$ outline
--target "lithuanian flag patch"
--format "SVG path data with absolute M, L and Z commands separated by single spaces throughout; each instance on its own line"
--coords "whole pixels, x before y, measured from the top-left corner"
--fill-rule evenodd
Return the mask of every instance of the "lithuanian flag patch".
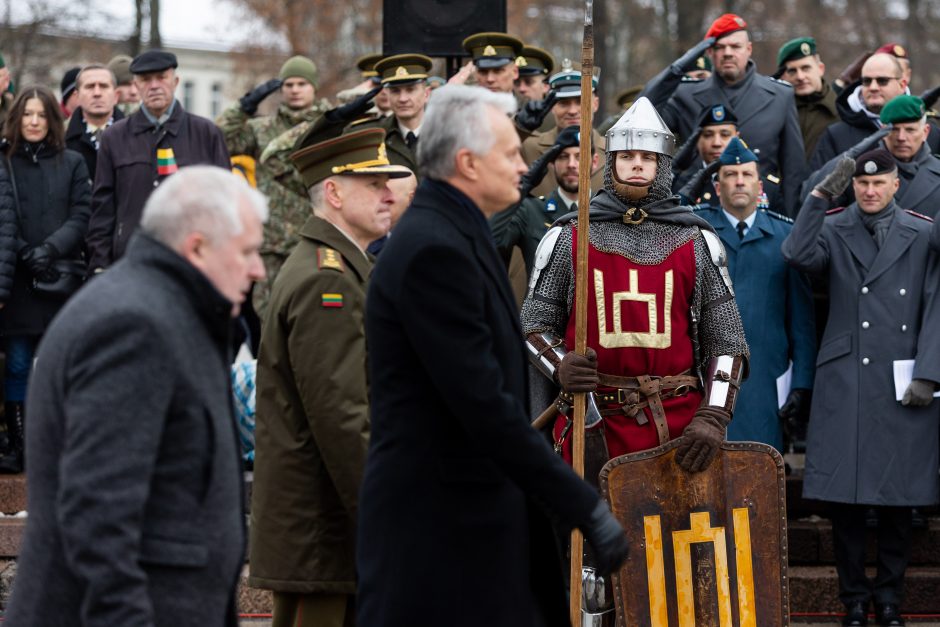
M 178 171 L 178 166 L 176 161 L 174 152 L 172 148 L 157 148 L 157 170 L 158 175 L 164 176 L 172 174 Z
M 343 307 L 343 295 L 339 293 L 322 293 L 321 297 L 322 299 L 322 307 L 329 308 L 339 308 Z

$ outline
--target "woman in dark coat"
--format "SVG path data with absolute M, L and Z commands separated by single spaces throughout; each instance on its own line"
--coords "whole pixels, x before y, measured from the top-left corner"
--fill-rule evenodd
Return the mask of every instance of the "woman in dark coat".
M 66 297 L 49 295 L 34 288 L 35 279 L 49 280 L 57 276 L 53 264 L 60 260 L 80 260 L 89 218 L 91 186 L 86 165 L 81 155 L 65 148 L 63 120 L 54 95 L 46 87 L 29 87 L 18 95 L 5 122 L 3 133 L 4 165 L 12 180 L 18 229 L 15 246 L 17 256 L 10 297 L 0 312 L 6 354 L 5 389 L 5 415 L 11 450 L 0 459 L 0 472 L 21 472 L 23 467 L 23 403 L 36 346 L 52 319 L 63 305 Z

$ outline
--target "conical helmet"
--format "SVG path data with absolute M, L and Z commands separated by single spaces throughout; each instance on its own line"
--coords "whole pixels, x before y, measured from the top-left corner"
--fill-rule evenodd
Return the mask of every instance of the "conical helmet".
M 676 150 L 676 138 L 666 125 L 647 97 L 641 97 L 629 108 L 612 128 L 606 134 L 606 149 L 607 153 L 628 150 L 640 150 L 657 153 L 672 157 Z

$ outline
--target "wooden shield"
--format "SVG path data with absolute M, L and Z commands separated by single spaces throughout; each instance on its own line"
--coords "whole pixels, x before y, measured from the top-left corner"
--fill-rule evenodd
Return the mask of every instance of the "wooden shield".
M 611 459 L 600 473 L 600 486 L 630 541 L 630 556 L 613 579 L 618 627 L 775 627 L 789 624 L 784 463 L 779 453 L 770 446 L 749 442 L 725 443 L 713 463 L 703 473 L 689 474 L 675 464 L 675 454 L 681 440 L 675 440 L 657 448 Z

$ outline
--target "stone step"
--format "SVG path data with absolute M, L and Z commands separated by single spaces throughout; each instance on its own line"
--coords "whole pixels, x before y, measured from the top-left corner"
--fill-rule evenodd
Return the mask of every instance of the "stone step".
M 844 612 L 844 608 L 838 598 L 838 579 L 834 566 L 791 566 L 788 570 L 790 581 L 790 611 L 795 614 L 806 613 Z M 902 613 L 925 614 L 940 614 L 940 566 L 912 566 L 907 569 L 905 580 L 904 599 L 901 607 Z M 875 568 L 867 568 L 868 576 L 874 578 Z
M 835 563 L 833 551 L 832 528 L 829 520 L 815 516 L 805 519 L 788 521 L 788 539 L 789 561 L 791 565 L 831 565 Z M 927 519 L 927 528 L 914 528 L 913 533 L 910 565 L 940 566 L 940 518 L 934 516 Z M 875 529 L 870 529 L 867 538 L 867 563 L 875 565 Z M 940 588 L 937 593 L 940 597 Z
M 25 474 L 17 474 L 13 475 L 0 475 L 0 513 L 7 515 L 14 514 L 26 510 L 27 505 L 26 482 L 26 478 Z

